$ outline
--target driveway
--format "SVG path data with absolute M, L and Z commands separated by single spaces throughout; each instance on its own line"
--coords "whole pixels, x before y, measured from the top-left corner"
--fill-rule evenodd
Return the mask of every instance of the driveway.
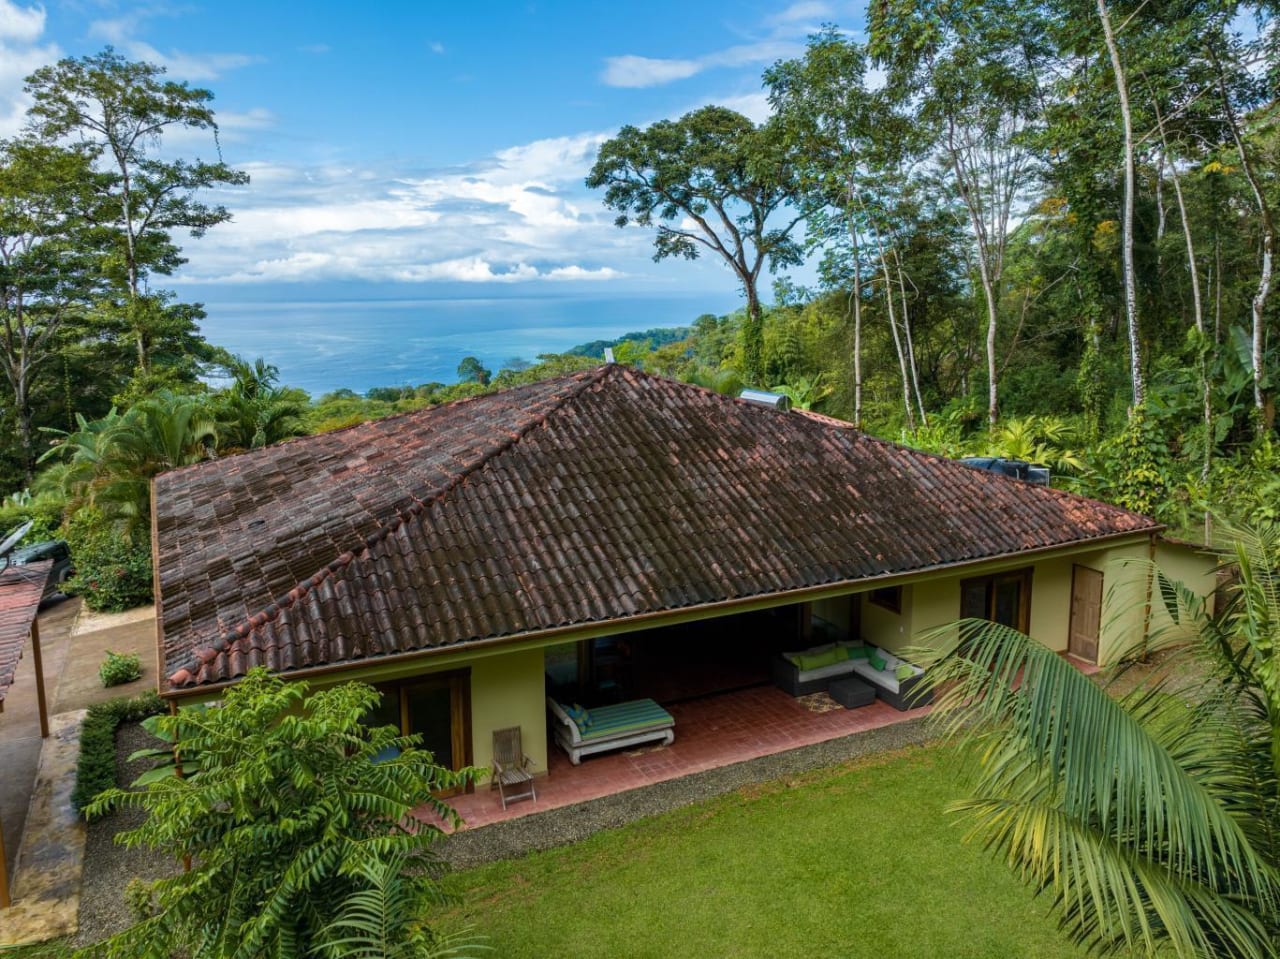
M 55 599 L 40 612 L 38 620 L 50 716 L 78 709 L 119 696 L 132 696 L 156 685 L 155 627 L 153 611 L 141 610 L 115 616 L 81 615 L 82 602 L 79 598 Z M 0 718 L 0 767 L 5 773 L 0 780 L 0 812 L 7 863 L 11 875 L 27 814 L 41 749 L 34 669 L 29 645 L 18 667 Z M 138 653 L 143 667 L 143 676 L 133 683 L 106 689 L 96 674 L 108 649 L 120 653 Z

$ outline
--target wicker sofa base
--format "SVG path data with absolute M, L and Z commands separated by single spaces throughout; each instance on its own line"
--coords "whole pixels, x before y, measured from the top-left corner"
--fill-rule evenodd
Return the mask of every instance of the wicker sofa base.
M 783 656 L 776 656 L 771 663 L 772 680 L 777 687 L 792 696 L 797 697 L 825 691 L 832 680 L 851 675 L 853 671 L 852 660 L 835 664 L 835 668 L 829 667 L 805 673 Z

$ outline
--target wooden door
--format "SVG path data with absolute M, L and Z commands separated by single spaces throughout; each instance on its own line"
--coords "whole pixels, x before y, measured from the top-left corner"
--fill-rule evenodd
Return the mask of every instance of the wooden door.
M 1068 649 L 1069 653 L 1090 663 L 1097 663 L 1103 592 L 1103 574 L 1091 568 L 1075 565 L 1073 570 Z

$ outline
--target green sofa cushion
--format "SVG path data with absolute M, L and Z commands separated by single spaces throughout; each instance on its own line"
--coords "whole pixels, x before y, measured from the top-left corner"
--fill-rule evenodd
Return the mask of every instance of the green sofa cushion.
M 904 663 L 897 666 L 895 673 L 896 679 L 900 682 L 911 678 L 914 674 L 914 670 L 911 665 Z
M 884 670 L 887 664 L 885 659 L 881 657 L 879 649 L 869 653 L 868 658 L 869 663 L 877 670 Z
M 838 647 L 818 653 L 803 653 L 796 657 L 796 664 L 800 670 L 805 671 L 826 667 L 846 660 L 846 654 L 843 649 Z

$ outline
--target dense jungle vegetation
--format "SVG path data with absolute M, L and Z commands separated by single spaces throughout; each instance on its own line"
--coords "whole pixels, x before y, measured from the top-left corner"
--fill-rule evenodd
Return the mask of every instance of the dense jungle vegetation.
M 80 561 L 79 587 L 96 606 L 118 607 L 150 596 L 148 479 L 166 468 L 597 364 L 609 344 L 619 361 L 733 394 L 745 384 L 789 393 L 796 405 L 849 420 L 870 432 L 948 455 L 994 453 L 1049 463 L 1063 485 L 1154 515 L 1185 536 L 1203 536 L 1209 512 L 1240 521 L 1272 520 L 1280 509 L 1280 449 L 1275 448 L 1276 322 L 1273 269 L 1280 141 L 1276 124 L 1274 3 L 892 0 L 870 6 L 865 40 L 828 26 L 797 59 L 778 62 L 761 77 L 773 114 L 762 124 L 715 104 L 642 128 L 626 126 L 602 146 L 587 180 L 623 227 L 652 235 L 655 259 L 712 257 L 740 281 L 744 308 L 729 316 L 699 315 L 688 328 L 653 330 L 487 370 L 471 356 L 458 367 L 458 381 L 311 396 L 281 383 L 269 358 L 235 358 L 200 335 L 201 305 L 181 302 L 159 285 L 186 260 L 182 245 L 230 218 L 208 191 L 249 181 L 219 159 L 211 92 L 168 80 L 161 68 L 106 52 L 41 68 L 27 80 L 32 104 L 25 134 L 0 144 L 0 486 L 8 490 L 0 525 L 35 518 L 33 536 L 68 535 Z M 204 134 L 216 162 L 158 152 L 165 134 Z M 817 283 L 800 287 L 787 271 L 804 263 Z

